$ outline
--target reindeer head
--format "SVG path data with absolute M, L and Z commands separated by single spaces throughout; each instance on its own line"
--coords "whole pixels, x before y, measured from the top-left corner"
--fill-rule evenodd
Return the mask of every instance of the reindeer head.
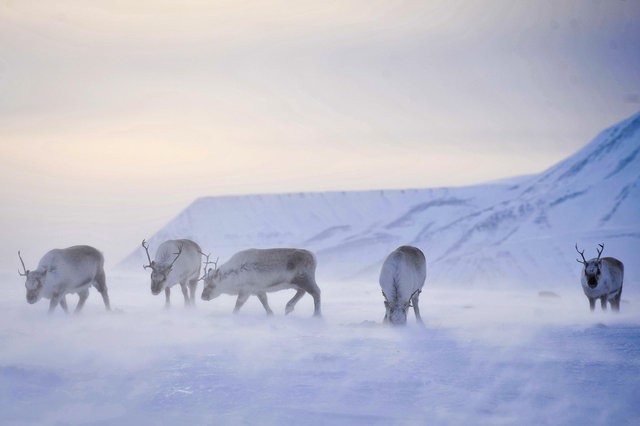
M 40 270 L 30 271 L 26 269 L 23 259 L 22 259 L 20 251 L 18 251 L 18 255 L 22 265 L 23 271 L 18 270 L 20 276 L 26 277 L 25 285 L 26 289 L 26 299 L 29 304 L 33 304 L 37 302 L 41 297 L 41 291 L 43 286 L 46 273 Z
M 584 256 L 584 250 L 582 251 L 579 250 L 576 243 L 576 250 L 581 256 L 583 260 L 575 259 L 580 263 L 584 264 L 583 273 L 586 279 L 587 285 L 591 288 L 597 287 L 601 272 L 601 260 L 600 258 L 604 248 L 604 244 L 599 244 L 599 249 L 597 249 L 598 254 L 597 258 L 593 258 L 587 261 Z
M 421 289 L 417 289 L 411 296 L 408 300 L 402 300 L 398 297 L 391 301 L 387 297 L 383 290 L 382 294 L 383 294 L 385 300 L 384 303 L 386 311 L 386 317 L 392 325 L 405 325 L 407 321 L 407 313 L 410 306 L 411 308 L 411 300 Z
M 167 279 L 175 263 L 179 257 L 182 251 L 182 246 L 180 246 L 173 261 L 169 263 L 163 263 L 152 261 L 148 249 L 148 244 L 145 239 L 142 242 L 142 246 L 145 250 L 149 263 L 148 265 L 143 265 L 144 268 L 151 268 L 151 291 L 153 295 L 156 295 L 166 288 L 167 283 Z
M 204 286 L 201 298 L 206 301 L 208 301 L 219 296 L 221 293 L 218 283 L 219 283 L 221 277 L 221 273 L 217 266 L 218 259 L 214 262 L 209 262 L 209 255 L 206 255 L 206 258 L 203 277 L 201 278 L 204 282 Z M 212 264 L 215 266 L 212 268 L 207 268 L 208 264 Z

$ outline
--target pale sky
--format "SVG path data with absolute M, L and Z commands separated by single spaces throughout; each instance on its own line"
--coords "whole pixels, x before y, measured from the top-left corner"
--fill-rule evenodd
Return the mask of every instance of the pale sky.
M 19 248 L 32 268 L 48 249 L 86 242 L 104 251 L 108 265 L 115 265 L 144 238 L 152 235 L 197 197 L 210 195 L 464 185 L 516 175 L 540 172 L 581 148 L 601 130 L 640 110 L 640 1 L 237 1 L 0 1 L 0 239 L 0 271 L 14 273 Z

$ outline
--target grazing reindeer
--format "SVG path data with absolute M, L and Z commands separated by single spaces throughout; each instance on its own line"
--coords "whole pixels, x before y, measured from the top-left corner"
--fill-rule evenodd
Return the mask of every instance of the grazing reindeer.
M 60 249 L 54 249 L 46 253 L 39 262 L 38 268 L 32 271 L 26 269 L 19 250 L 18 255 L 24 272 L 18 271 L 20 275 L 26 277 L 26 299 L 29 304 L 34 304 L 43 297 L 50 300 L 49 313 L 52 313 L 58 304 L 67 312 L 66 294 L 77 293 L 80 298 L 75 309 L 76 313 L 80 312 L 84 305 L 89 293 L 89 289 L 92 284 L 100 292 L 106 309 L 110 311 L 110 303 L 105 279 L 103 255 L 95 248 L 83 245 Z
M 422 323 L 418 306 L 419 296 L 426 278 L 426 262 L 424 254 L 420 249 L 410 246 L 401 246 L 388 255 L 382 266 L 379 281 L 385 301 L 384 303 L 386 311 L 384 321 L 393 325 L 406 325 L 408 307 L 413 306 L 417 322 Z
M 274 312 L 269 307 L 266 293 L 292 288 L 298 291 L 286 305 L 285 314 L 291 313 L 294 309 L 295 305 L 305 293 L 310 293 L 314 300 L 314 316 L 321 316 L 320 297 L 320 290 L 315 280 L 316 261 L 312 253 L 306 250 L 289 248 L 276 249 L 252 249 L 241 251 L 232 256 L 230 260 L 219 268 L 206 270 L 204 277 L 205 284 L 202 296 L 202 300 L 210 300 L 222 294 L 238 295 L 235 307 L 234 313 L 238 312 L 250 295 L 255 293 L 269 316 Z
M 146 240 L 142 240 L 142 246 L 145 250 L 149 263 L 144 268 L 151 268 L 151 291 L 153 295 L 157 295 L 164 290 L 165 294 L 165 308 L 170 308 L 170 288 L 179 283 L 184 297 L 185 307 L 195 306 L 195 295 L 197 284 L 199 280 L 202 252 L 196 243 L 187 239 L 179 239 L 177 240 L 168 240 L 162 243 L 156 251 L 155 260 L 151 260 Z
M 604 248 L 604 244 L 599 244 L 598 256 L 587 261 L 584 256 L 584 250 L 580 252 L 576 244 L 575 249 L 581 256 L 583 260 L 575 259 L 580 263 L 584 265 L 581 276 L 581 282 L 583 290 L 589 301 L 591 311 L 595 310 L 595 305 L 596 299 L 600 299 L 602 310 L 606 310 L 608 301 L 613 311 L 619 311 L 620 305 L 621 293 L 623 284 L 624 266 L 622 262 L 614 258 L 610 257 L 600 258 Z

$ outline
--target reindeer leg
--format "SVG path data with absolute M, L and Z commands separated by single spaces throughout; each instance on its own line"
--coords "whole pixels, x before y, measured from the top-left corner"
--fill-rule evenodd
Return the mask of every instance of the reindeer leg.
M 616 312 L 619 312 L 620 306 L 621 294 L 621 290 L 623 289 L 619 289 L 616 293 L 614 297 L 612 297 L 609 301 L 611 305 L 611 309 Z
M 57 295 L 53 295 L 50 300 L 49 308 L 48 313 L 51 314 L 53 313 L 56 307 L 60 302 L 61 298 L 61 296 Z
M 383 324 L 388 324 L 389 322 L 389 310 L 388 306 L 385 305 L 385 315 L 383 319 Z
M 88 289 L 78 293 L 79 297 L 78 303 L 75 309 L 74 313 L 79 313 L 82 309 L 87 299 L 89 294 L 89 290 Z
M 607 298 L 608 297 L 604 296 L 600 298 L 601 304 L 601 309 L 604 311 L 608 310 L 607 309 Z
M 310 292 L 310 293 L 314 300 L 314 316 L 319 317 L 321 317 L 321 293 L 319 288 L 315 282 L 313 282 L 313 286 Z
M 619 312 L 620 308 L 620 296 L 617 296 L 616 299 L 613 300 L 609 303 L 611 303 L 611 307 L 614 312 Z
M 185 307 L 189 307 L 190 305 L 190 301 L 187 286 L 186 281 L 182 281 L 181 283 L 180 281 L 180 285 L 184 298 Z
M 196 293 L 196 291 L 198 280 L 199 279 L 195 278 L 191 280 L 190 280 L 188 284 L 190 297 L 190 301 L 191 305 L 195 307 Z
M 313 297 L 314 301 L 314 316 L 321 317 L 321 292 L 314 278 L 306 276 L 303 276 L 294 278 L 291 282 L 294 286 L 302 289 L 309 293 Z
M 169 309 L 170 307 L 170 289 L 169 287 L 165 287 L 165 309 Z
M 233 313 L 237 313 L 247 300 L 249 296 L 249 293 L 239 293 L 237 298 L 235 307 L 233 311 Z
M 285 309 L 285 315 L 287 315 L 294 311 L 295 306 L 297 303 L 304 295 L 306 290 L 298 289 L 293 297 L 287 303 Z
M 269 306 L 267 297 L 266 292 L 259 292 L 261 293 L 257 293 L 257 296 L 260 301 L 265 309 L 268 316 L 274 315 L 273 314 L 273 312 Z
M 60 299 L 60 305 L 65 312 L 66 313 L 68 314 L 68 307 L 66 301 L 66 296 L 62 296 Z
M 419 290 L 411 300 L 416 318 L 416 320 L 419 324 L 423 324 L 420 314 L 418 302 L 419 302 L 419 296 L 420 292 Z
M 110 301 L 108 293 L 104 271 L 100 271 L 96 276 L 93 283 L 94 286 L 98 291 L 100 293 L 104 303 L 106 310 L 111 311 L 110 305 Z M 79 311 L 77 307 L 75 312 Z M 79 306 L 82 308 L 82 305 Z M 86 301 L 86 296 L 85 299 Z
M 596 299 L 594 298 L 588 298 L 590 306 L 590 310 L 593 311 L 595 310 L 595 303 Z

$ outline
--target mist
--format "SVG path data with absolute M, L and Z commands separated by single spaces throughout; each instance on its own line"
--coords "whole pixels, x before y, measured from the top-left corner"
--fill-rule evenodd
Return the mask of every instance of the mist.
M 122 424 L 166 422 L 217 424 L 387 424 L 457 424 L 473 419 L 476 424 L 526 423 L 531 424 L 634 424 L 640 417 L 635 397 L 640 388 L 637 378 L 640 371 L 640 312 L 635 301 L 624 300 L 620 313 L 589 311 L 587 300 L 573 289 L 545 296 L 523 288 L 507 292 L 425 285 L 419 305 L 426 326 L 419 326 L 410 310 L 407 328 L 383 327 L 384 305 L 376 281 L 319 282 L 323 292 L 323 319 L 312 318 L 312 298 L 305 295 L 291 315 L 284 316 L 284 304 L 295 292 L 285 291 L 268 294 L 275 316 L 267 317 L 257 298 L 252 296 L 237 315 L 231 314 L 236 298 L 223 295 L 207 303 L 198 299 L 196 309 L 185 309 L 179 289 L 173 287 L 171 309 L 164 310 L 164 296 L 151 296 L 148 276 L 141 271 L 122 273 L 107 277 L 114 312 L 106 312 L 98 294 L 93 290 L 81 315 L 66 315 L 60 310 L 47 317 L 45 301 L 29 306 L 18 286 L 9 286 L 9 294 L 0 301 L 0 408 L 6 422 L 25 424 Z
M 635 2 L 481 1 L 207 1 L 167 2 L 104 0 L 20 1 L 0 1 L 0 284 L 0 421 L 11 425 L 248 424 L 271 425 L 640 424 L 640 266 L 633 262 L 640 250 L 640 150 L 640 9 Z M 235 297 L 199 300 L 195 309 L 185 309 L 179 286 L 171 289 L 172 308 L 164 310 L 164 295 L 152 296 L 140 241 L 145 237 L 154 251 L 166 239 L 191 238 L 223 263 L 236 251 L 254 247 L 302 247 L 317 255 L 323 318 L 312 318 L 313 302 L 307 294 L 287 317 L 283 310 L 293 291 L 268 294 L 275 315 L 269 318 L 255 296 L 234 316 Z M 47 313 L 47 300 L 28 305 L 17 250 L 31 270 L 49 249 L 89 244 L 103 252 L 112 312 L 107 312 L 94 288 L 81 314 Z M 377 279 L 382 258 L 401 243 L 420 246 L 427 256 L 427 281 L 419 303 L 425 326 L 417 325 L 411 311 L 406 328 L 383 326 L 384 305 Z M 621 312 L 591 311 L 581 289 L 574 243 L 591 253 L 604 241 L 607 255 L 619 257 L 626 265 Z M 72 311 L 78 296 L 66 296 Z
M 525 1 L 506 5 L 501 1 L 301 2 L 163 2 L 81 1 L 67 0 L 58 2 L 3 1 L 0 7 L 0 185 L 0 238 L 8 244 L 0 248 L 0 269 L 13 272 L 18 248 L 37 259 L 48 249 L 86 242 L 103 250 L 110 266 L 119 263 L 139 241 L 169 222 L 181 209 L 198 197 L 237 194 L 457 186 L 541 171 L 575 151 L 601 129 L 639 110 L 639 8 L 632 2 L 586 2 Z

